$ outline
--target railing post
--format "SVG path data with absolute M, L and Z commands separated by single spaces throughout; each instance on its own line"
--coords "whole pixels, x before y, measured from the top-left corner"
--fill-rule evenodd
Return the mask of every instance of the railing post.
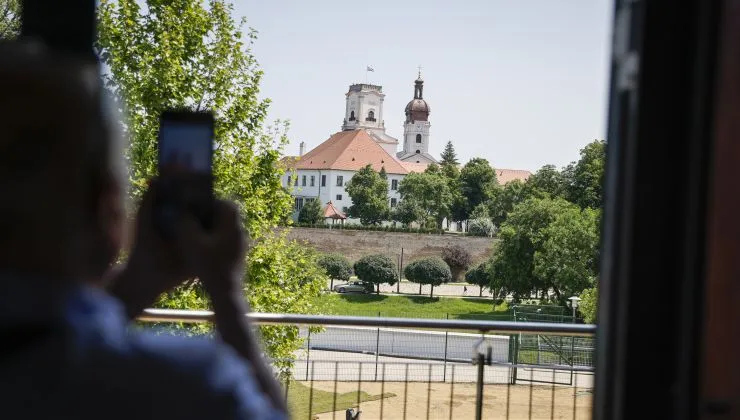
M 378 373 L 379 353 L 380 330 L 380 329 L 381 328 L 377 328 L 376 342 L 375 367 L 375 381 L 377 382 Z M 381 317 L 381 313 L 379 312 L 378 311 L 378 315 L 379 319 Z
M 483 398 L 485 365 L 491 362 L 492 356 L 492 347 L 488 344 L 485 353 L 482 350 L 480 346 L 486 343 L 482 338 L 478 345 L 476 345 L 476 354 L 474 357 L 473 362 L 478 364 L 477 374 L 476 391 L 476 404 L 475 408 L 476 412 L 475 419 L 480 420 L 482 419 Z
M 307 343 L 307 350 L 306 371 L 306 380 L 307 382 L 309 373 L 310 354 L 310 346 L 311 332 L 311 328 L 309 327 L 306 329 L 308 330 Z
M 448 335 L 449 331 L 445 329 L 445 334 L 444 353 L 444 357 L 443 364 L 444 362 L 443 371 L 443 383 L 446 382 L 446 366 L 447 362 L 448 346 Z M 447 313 L 445 318 L 449 319 L 449 313 Z

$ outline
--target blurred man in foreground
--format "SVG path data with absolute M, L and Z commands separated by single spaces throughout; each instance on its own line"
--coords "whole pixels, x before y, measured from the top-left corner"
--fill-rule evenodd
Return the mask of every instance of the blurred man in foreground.
M 248 311 L 242 292 L 244 237 L 234 205 L 223 201 L 216 202 L 215 227 L 207 232 L 188 214 L 179 219 L 176 238 L 164 242 L 153 225 L 152 207 L 158 189 L 155 179 L 142 201 L 127 264 L 113 273 L 109 269 L 124 242 L 125 172 L 121 139 L 116 134 L 119 122 L 101 103 L 96 65 L 83 64 L 28 45 L 0 45 L 0 343 L 0 391 L 6 418 L 133 419 L 163 418 L 184 419 L 281 419 L 287 417 L 279 386 L 264 361 L 250 326 L 243 314 Z M 211 341 L 147 335 L 127 331 L 128 323 L 163 292 L 194 276 L 200 279 L 212 299 L 219 339 Z

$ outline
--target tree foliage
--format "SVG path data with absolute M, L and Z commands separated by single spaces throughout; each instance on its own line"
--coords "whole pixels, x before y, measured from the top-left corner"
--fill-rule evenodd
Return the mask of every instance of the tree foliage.
M 505 295 L 505 290 L 498 280 L 493 274 L 493 268 L 490 261 L 485 261 L 467 271 L 465 275 L 465 280 L 469 283 L 477 285 L 480 287 L 480 294 L 482 297 L 482 292 L 485 287 L 491 290 L 494 298 L 503 298 Z
M 344 255 L 336 253 L 331 253 L 329 254 L 323 254 L 318 258 L 317 263 L 327 274 L 331 280 L 330 288 L 333 288 L 333 280 L 349 281 L 352 274 L 352 266 L 348 259 Z
M 564 175 L 553 165 L 544 165 L 535 173 L 528 178 L 525 184 L 531 190 L 535 190 L 546 194 L 552 198 L 561 197 L 567 199 L 567 184 Z
M 349 216 L 360 219 L 361 224 L 366 225 L 377 225 L 389 218 L 390 210 L 388 200 L 388 193 L 387 176 L 382 176 L 371 168 L 373 167 L 369 164 L 355 173 L 345 187 L 352 200 L 353 204 L 349 209 Z
M 578 209 L 573 204 L 561 199 L 545 199 L 531 198 L 515 206 L 502 226 L 498 233 L 500 241 L 493 255 L 493 272 L 498 281 L 509 291 L 518 296 L 527 296 L 533 291 L 544 291 L 556 286 L 549 278 L 541 276 L 543 270 L 535 271 L 535 254 L 542 251 L 548 238 L 547 228 L 560 214 L 569 209 Z M 556 287 L 556 294 L 560 293 Z
M 450 215 L 450 209 L 453 197 L 447 180 L 436 165 L 431 165 L 424 173 L 410 173 L 402 180 L 399 186 L 399 192 L 401 196 L 401 203 L 406 202 L 407 209 L 414 209 L 413 213 L 418 217 L 416 221 L 423 227 L 434 227 L 441 228 L 443 220 Z
M 519 180 L 513 180 L 502 186 L 494 189 L 490 199 L 487 203 L 491 219 L 496 226 L 501 226 L 506 220 L 509 214 L 514 208 L 518 204 L 531 197 L 537 197 L 541 198 L 547 196 L 538 190 L 532 188 L 527 184 Z
M 578 309 L 581 313 L 585 323 L 597 323 L 598 301 L 598 287 L 591 287 L 583 290 L 579 296 L 582 299 L 579 303 Z
M 411 225 L 411 224 L 420 220 L 424 220 L 425 216 L 425 212 L 421 208 L 417 202 L 413 200 L 401 200 L 391 214 L 391 218 L 407 227 Z
M 588 207 L 599 209 L 603 208 L 603 187 L 605 167 L 606 149 L 606 142 L 602 140 L 596 140 L 584 147 L 580 152 L 580 159 L 576 162 L 566 167 L 563 173 L 567 186 L 566 192 L 568 200 L 579 205 L 583 208 Z
M 15 38 L 20 34 L 21 20 L 21 0 L 0 0 L 0 40 L 10 40 Z
M 360 280 L 375 284 L 377 293 L 379 293 L 379 284 L 385 284 L 394 285 L 398 279 L 398 270 L 395 261 L 388 256 L 381 254 L 375 254 L 360 258 L 354 265 L 354 272 Z
M 582 210 L 574 206 L 570 206 L 557 213 L 549 225 L 542 230 L 541 235 L 544 239 L 534 255 L 534 275 L 546 280 L 558 295 L 571 296 L 586 288 L 594 285 L 596 276 L 599 252 L 599 233 L 600 211 L 588 208 Z
M 459 163 L 454 147 L 451 141 L 448 141 L 445 146 L 444 150 L 441 154 L 441 158 L 440 165 L 444 167 L 445 166 L 457 167 Z
M 471 211 L 480 204 L 488 202 L 491 199 L 493 192 L 498 184 L 495 172 L 487 160 L 482 158 L 473 158 L 460 170 L 460 189 L 465 202 L 465 207 L 463 216 L 467 219 Z
M 469 268 L 472 263 L 472 255 L 468 250 L 460 245 L 452 245 L 450 246 L 446 246 L 442 251 L 442 259 L 449 267 L 452 272 L 453 278 L 456 281 L 461 281 L 465 271 Z
M 430 297 L 433 297 L 433 291 L 434 287 L 451 281 L 452 277 L 451 270 L 447 263 L 438 257 L 427 257 L 413 262 L 407 265 L 404 270 L 404 274 L 405 278 L 420 285 L 420 290 L 422 285 L 427 284 L 431 286 L 430 291 Z
M 274 232 L 274 228 L 291 214 L 291 197 L 279 182 L 283 172 L 277 163 L 286 141 L 287 125 L 279 122 L 273 127 L 266 127 L 265 122 L 269 101 L 259 97 L 259 85 L 263 75 L 251 50 L 256 33 L 243 31 L 245 21 L 237 22 L 232 18 L 233 6 L 224 0 L 210 0 L 205 8 L 201 0 L 149 1 L 143 4 L 133 0 L 101 0 L 98 10 L 98 38 L 96 46 L 108 71 L 103 77 L 107 88 L 118 98 L 122 110 L 127 111 L 128 119 L 124 126 L 129 142 L 126 153 L 133 199 L 140 197 L 150 178 L 156 174 L 157 136 L 161 111 L 170 108 L 185 108 L 193 110 L 211 110 L 215 117 L 215 139 L 213 161 L 214 187 L 218 195 L 234 200 L 240 206 L 244 225 L 254 244 L 249 251 L 245 292 L 255 311 L 309 313 L 316 310 L 311 304 L 313 297 L 318 295 L 326 279 L 309 251 Z M 290 357 L 301 342 L 294 327 L 262 327 L 267 352 L 273 357 Z M 205 309 L 207 300 L 196 288 L 181 288 L 169 296 L 173 305 L 186 304 L 189 309 Z M 179 294 L 196 293 L 194 299 L 178 299 Z
M 308 200 L 301 209 L 298 216 L 298 222 L 304 224 L 308 224 L 312 225 L 319 224 L 324 222 L 324 216 L 322 207 L 321 203 L 318 198 Z
M 491 238 L 497 233 L 497 228 L 494 224 L 490 218 L 482 217 L 480 218 L 469 219 L 467 227 L 468 233 L 475 236 L 485 236 Z

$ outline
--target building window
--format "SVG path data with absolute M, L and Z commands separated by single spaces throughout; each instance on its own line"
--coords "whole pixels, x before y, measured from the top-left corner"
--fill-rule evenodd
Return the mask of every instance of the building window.
M 321 178 L 321 186 L 324 187 L 326 186 L 326 175 L 322 175 Z
M 397 190 L 398 188 L 398 181 L 397 179 L 393 179 L 392 181 L 391 179 L 391 190 Z
M 292 178 L 291 174 L 290 176 L 289 174 L 287 177 L 287 182 L 286 186 L 291 186 Z
M 341 201 L 343 196 L 341 194 L 337 194 L 336 197 L 336 201 Z
M 341 187 L 344 185 L 343 178 L 344 177 L 340 175 L 338 176 L 337 177 L 336 186 Z
M 367 121 L 375 122 L 376 120 L 375 115 L 373 110 L 370 110 L 368 113 L 366 120 Z
M 301 212 L 300 211 L 304 204 L 304 199 L 301 197 L 296 197 L 295 200 L 295 207 L 294 205 L 295 211 Z
M 422 135 L 420 134 L 416 134 L 416 143 L 422 143 Z
M 351 111 L 349 121 L 354 121 L 356 120 L 354 111 Z
M 395 208 L 397 205 L 397 199 L 395 198 L 391 198 L 390 205 L 391 208 Z
M 304 175 L 302 177 L 301 185 L 305 187 L 307 184 L 307 177 L 308 176 Z
M 310 178 L 310 186 L 313 187 L 315 186 L 315 176 L 312 175 Z
M 294 186 L 298 186 L 299 179 L 298 176 L 296 176 L 294 182 Z
M 342 208 L 342 211 L 345 215 L 348 214 L 349 211 L 348 206 L 347 208 L 346 206 Z
M 420 150 L 416 150 L 416 154 L 420 154 Z

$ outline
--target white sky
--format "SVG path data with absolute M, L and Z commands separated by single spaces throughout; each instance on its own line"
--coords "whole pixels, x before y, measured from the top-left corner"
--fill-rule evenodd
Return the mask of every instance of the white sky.
M 261 95 L 272 99 L 270 117 L 291 120 L 289 155 L 297 154 L 299 141 L 305 141 L 309 150 L 340 129 L 345 110 L 344 95 L 351 83 L 365 81 L 365 65 L 373 65 L 375 72 L 369 74 L 369 82 L 383 85 L 385 123 L 388 134 L 401 139 L 404 106 L 413 96 L 413 82 L 420 64 L 425 82 L 424 96 L 431 106 L 430 154 L 438 156 L 447 140 L 452 140 L 462 163 L 473 157 L 486 157 L 495 167 L 535 170 L 547 163 L 560 167 L 578 158 L 578 150 L 593 139 L 605 137 L 611 36 L 612 0 L 429 0 L 423 1 L 235 0 L 237 15 L 246 17 L 249 25 L 260 32 L 253 51 L 265 72 Z

